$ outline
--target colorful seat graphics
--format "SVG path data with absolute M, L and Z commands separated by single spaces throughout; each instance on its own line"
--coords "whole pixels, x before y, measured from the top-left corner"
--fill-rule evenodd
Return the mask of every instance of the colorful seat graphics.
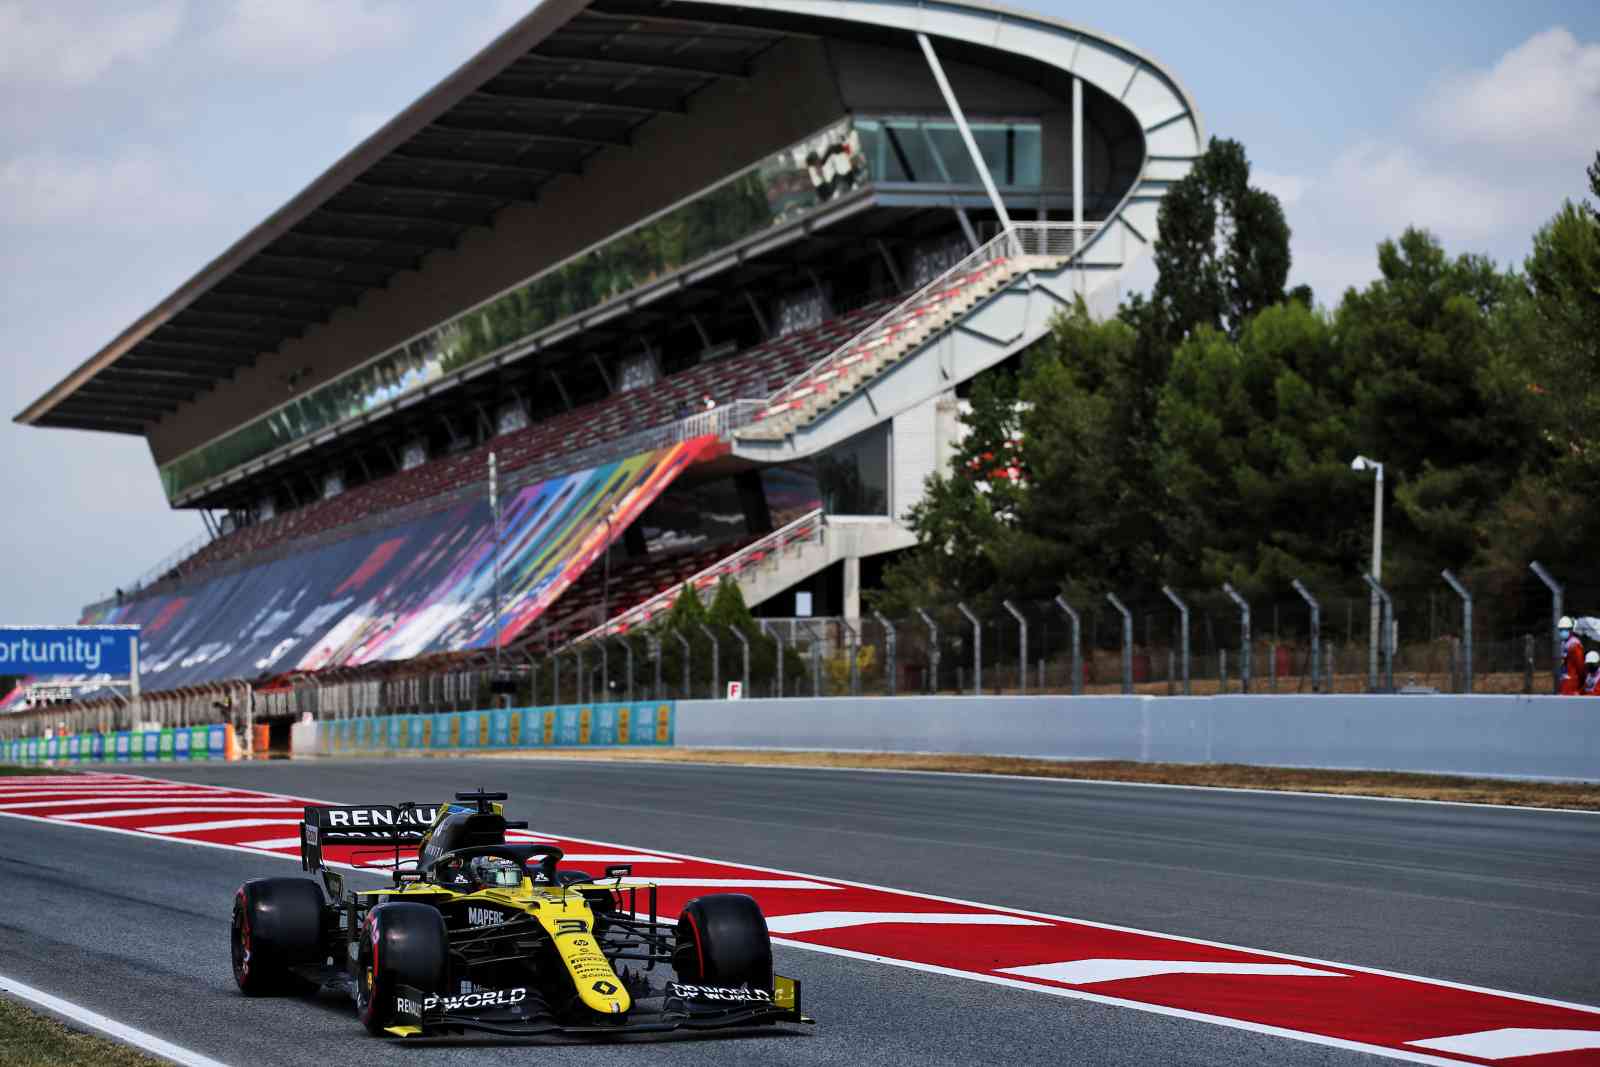
M 142 625 L 141 676 L 147 689 L 164 689 L 222 679 L 403 659 L 433 653 L 490 647 L 494 641 L 492 520 L 487 499 L 477 499 L 396 524 L 92 614 L 83 622 Z M 531 484 L 506 498 L 501 508 L 502 643 L 509 643 L 536 621 L 632 522 L 689 466 L 720 454 L 726 448 L 714 435 Z

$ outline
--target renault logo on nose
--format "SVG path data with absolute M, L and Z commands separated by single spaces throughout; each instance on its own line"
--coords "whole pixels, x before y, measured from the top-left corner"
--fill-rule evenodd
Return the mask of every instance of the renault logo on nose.
M 605 980 L 598 980 L 593 984 L 592 989 L 598 993 L 608 996 L 616 992 L 618 988 L 615 984 Z

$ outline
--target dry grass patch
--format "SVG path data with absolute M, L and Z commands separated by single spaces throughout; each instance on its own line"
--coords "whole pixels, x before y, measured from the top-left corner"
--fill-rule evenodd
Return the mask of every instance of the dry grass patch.
M 1280 768 L 1233 764 L 1168 764 L 1105 760 L 1070 761 L 988 756 L 802 751 L 665 748 L 658 749 L 532 750 L 506 754 L 521 758 L 631 760 L 768 766 L 852 768 L 1012 775 L 1032 777 L 1311 792 L 1551 808 L 1600 810 L 1600 784 L 1535 782 L 1411 773 Z
M 48 1016 L 41 1014 L 5 997 L 0 997 L 0 1063 L 17 1067 L 163 1067 L 166 1063 L 108 1039 L 76 1031 Z

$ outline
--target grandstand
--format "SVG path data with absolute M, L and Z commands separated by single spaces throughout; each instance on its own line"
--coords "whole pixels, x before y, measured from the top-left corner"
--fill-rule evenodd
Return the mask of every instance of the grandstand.
M 1152 59 L 1082 27 L 978 2 L 881 0 L 546 0 L 18 415 L 19 423 L 143 436 L 172 506 L 200 512 L 210 539 L 146 586 L 85 609 L 85 620 L 143 625 L 145 691 L 482 654 L 630 630 L 665 608 L 682 582 L 735 578 L 759 614 L 795 615 L 797 589 L 817 590 L 822 611 L 859 616 L 862 558 L 913 544 L 902 520 L 960 432 L 951 401 L 980 372 L 1018 357 L 1060 309 L 1106 288 L 1155 240 L 1158 200 L 1201 151 L 1201 121 L 1185 90 Z M 487 502 L 489 454 L 501 472 L 499 523 Z

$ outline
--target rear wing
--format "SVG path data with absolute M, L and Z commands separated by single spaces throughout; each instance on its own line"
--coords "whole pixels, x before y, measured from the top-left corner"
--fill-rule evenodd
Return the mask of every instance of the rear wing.
M 419 844 L 434 822 L 439 806 L 431 804 L 404 803 L 397 805 L 311 806 L 305 807 L 300 836 L 302 869 L 315 872 L 323 867 L 322 848 L 330 844 L 346 844 L 401 847 L 407 844 Z

